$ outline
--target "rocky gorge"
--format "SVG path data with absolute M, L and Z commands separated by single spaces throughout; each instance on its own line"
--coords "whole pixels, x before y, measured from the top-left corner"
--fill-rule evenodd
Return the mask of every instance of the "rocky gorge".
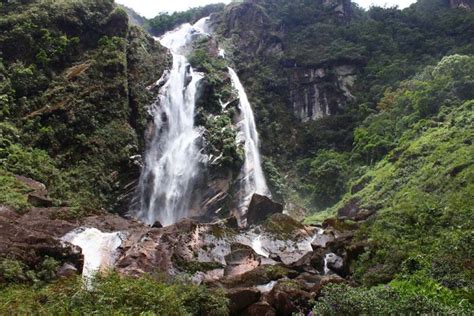
M 22 215 L 7 207 L 2 207 L 0 212 L 1 242 L 0 256 L 20 259 L 31 267 L 39 266 L 45 256 L 60 262 L 57 273 L 61 278 L 80 274 L 87 261 L 96 259 L 79 247 L 63 240 L 71 232 L 79 234 L 92 227 L 102 233 L 120 233 L 120 242 L 116 249 L 101 249 L 100 237 L 90 240 L 86 247 L 98 247 L 99 263 L 97 268 L 102 270 L 113 267 L 118 273 L 137 277 L 145 274 L 175 276 L 186 273 L 194 283 L 203 284 L 211 288 L 223 288 L 229 300 L 229 314 L 234 315 L 289 315 L 299 312 L 308 312 L 312 307 L 307 303 L 316 297 L 325 284 L 349 282 L 344 278 L 350 274 L 349 265 L 351 260 L 364 245 L 352 241 L 357 225 L 338 221 L 328 221 L 319 226 L 306 226 L 281 213 L 283 207 L 272 204 L 267 198 L 255 196 L 248 211 L 251 217 L 260 216 L 260 220 L 254 220 L 248 229 L 240 229 L 235 218 L 207 224 L 188 219 L 184 219 L 171 226 L 163 227 L 151 227 L 136 221 L 98 210 L 76 219 L 71 209 L 39 206 Z M 43 188 L 41 201 L 47 201 L 47 192 Z M 262 208 L 268 212 L 268 218 L 261 215 Z M 86 279 L 98 270 L 83 274 Z M 37 196 L 37 191 L 31 191 L 30 196 Z M 33 180 L 21 179 L 31 185 Z

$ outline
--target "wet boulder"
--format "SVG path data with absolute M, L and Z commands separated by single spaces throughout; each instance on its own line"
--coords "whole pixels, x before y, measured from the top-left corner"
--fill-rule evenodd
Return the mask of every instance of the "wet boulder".
M 298 276 L 298 272 L 279 265 L 271 265 L 267 266 L 260 266 L 252 270 L 240 275 L 224 277 L 220 282 L 223 286 L 227 288 L 248 287 L 253 287 L 267 284 L 273 281 L 279 280 L 285 278 L 294 278 Z
M 283 205 L 278 203 L 273 202 L 270 198 L 258 194 L 254 194 L 251 200 L 247 213 L 247 225 L 254 225 L 262 222 L 268 217 L 273 214 L 282 213 L 283 209 Z
M 333 253 L 329 253 L 331 254 L 327 254 L 325 258 L 326 262 L 327 268 L 336 273 L 340 274 L 344 274 L 345 266 L 343 258 Z
M 316 235 L 314 239 L 311 243 L 311 245 L 313 249 L 322 248 L 326 247 L 328 243 L 334 241 L 335 239 L 334 233 L 331 231 L 322 231 Z

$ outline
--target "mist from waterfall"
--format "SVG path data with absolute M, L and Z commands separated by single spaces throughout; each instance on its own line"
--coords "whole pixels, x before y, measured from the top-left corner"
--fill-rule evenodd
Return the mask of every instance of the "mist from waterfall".
M 147 224 L 151 225 L 158 221 L 165 226 L 170 225 L 189 215 L 195 185 L 202 173 L 202 167 L 206 162 L 206 156 L 201 153 L 201 149 L 198 143 L 202 135 L 200 131 L 194 126 L 195 102 L 197 86 L 203 75 L 194 71 L 184 55 L 188 45 L 198 36 L 205 34 L 203 28 L 205 18 L 194 25 L 187 24 L 167 33 L 159 39 L 162 45 L 170 49 L 173 56 L 173 64 L 165 84 L 160 91 L 158 99 L 150 108 L 154 121 L 154 134 L 145 157 L 143 169 L 139 184 L 140 202 L 136 217 Z
M 239 105 L 241 113 L 241 117 L 238 126 L 239 133 L 238 136 L 238 141 L 244 143 L 245 153 L 245 161 L 239 178 L 241 187 L 240 192 L 238 208 L 240 215 L 244 215 L 250 203 L 252 197 L 254 193 L 262 195 L 271 196 L 265 178 L 261 163 L 261 159 L 259 149 L 259 138 L 257 130 L 253 111 L 244 88 L 237 74 L 231 67 L 228 68 L 233 87 L 237 90 L 239 99 Z

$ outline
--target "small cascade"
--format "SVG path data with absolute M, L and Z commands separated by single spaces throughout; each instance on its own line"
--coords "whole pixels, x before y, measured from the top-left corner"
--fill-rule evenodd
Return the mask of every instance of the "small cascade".
M 324 264 L 323 269 L 324 275 L 328 275 L 330 273 L 330 269 L 328 267 L 328 259 L 329 259 L 331 254 L 326 254 L 324 258 Z
M 266 182 L 261 163 L 261 159 L 259 149 L 259 139 L 254 116 L 253 111 L 244 88 L 238 76 L 234 70 L 229 67 L 229 72 L 233 86 L 237 90 L 240 102 L 241 119 L 238 125 L 239 134 L 238 135 L 238 141 L 244 143 L 245 149 L 245 160 L 244 165 L 241 171 L 240 180 L 241 187 L 238 207 L 240 215 L 244 215 L 247 208 L 254 193 L 262 195 L 271 196 Z
M 154 120 L 155 131 L 147 152 L 139 186 L 140 194 L 140 206 L 135 217 L 152 226 L 157 221 L 166 226 L 176 223 L 180 219 L 188 217 L 196 184 L 206 163 L 206 156 L 202 154 L 199 144 L 201 133 L 194 125 L 195 105 L 196 92 L 199 81 L 203 78 L 202 74 L 193 71 L 184 54 L 193 40 L 200 36 L 209 36 L 204 32 L 205 18 L 193 25 L 185 24 L 173 31 L 167 33 L 159 39 L 163 45 L 170 49 L 173 56 L 173 65 L 165 85 L 161 88 L 158 100 L 152 105 L 150 110 Z
M 62 239 L 62 241 L 68 242 L 81 248 L 84 259 L 84 265 L 82 274 L 87 286 L 90 286 L 90 281 L 98 271 L 113 267 L 116 259 L 116 252 L 122 243 L 122 234 L 118 232 L 110 233 L 104 233 L 94 228 L 79 228 L 65 235 Z

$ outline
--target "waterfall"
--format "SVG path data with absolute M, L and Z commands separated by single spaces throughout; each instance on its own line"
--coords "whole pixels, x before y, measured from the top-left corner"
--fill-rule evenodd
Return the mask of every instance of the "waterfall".
M 237 90 L 240 103 L 241 119 L 238 125 L 239 134 L 238 135 L 238 142 L 244 142 L 245 150 L 245 161 L 239 178 L 241 187 L 238 208 L 241 216 L 244 214 L 254 193 L 262 195 L 271 196 L 270 192 L 267 186 L 261 163 L 259 148 L 259 139 L 254 116 L 248 97 L 242 84 L 238 76 L 234 70 L 228 67 L 233 87 Z
M 165 226 L 171 225 L 183 218 L 189 217 L 197 202 L 196 192 L 198 182 L 202 177 L 208 157 L 202 153 L 202 149 L 199 144 L 203 133 L 194 126 L 196 88 L 204 75 L 194 72 L 185 55 L 190 52 L 192 42 L 203 36 L 209 37 L 208 18 L 204 18 L 193 25 L 187 23 L 161 37 L 160 42 L 171 51 L 173 58 L 173 67 L 162 81 L 167 81 L 160 90 L 158 100 L 151 106 L 150 111 L 154 119 L 154 133 L 145 156 L 143 168 L 139 184 L 139 206 L 134 215 L 140 220 L 150 225 L 158 221 Z M 245 214 L 253 194 L 270 195 L 262 169 L 259 151 L 259 141 L 253 112 L 245 91 L 235 71 L 228 68 L 233 87 L 237 90 L 240 102 L 240 116 L 237 128 L 238 132 L 238 142 L 245 145 L 245 161 L 239 177 L 240 183 L 238 209 L 241 215 Z M 225 53 L 222 49 L 219 53 L 223 57 Z
M 202 165 L 206 163 L 206 156 L 201 153 L 201 149 L 198 144 L 202 133 L 194 127 L 195 99 L 198 82 L 203 78 L 202 74 L 194 72 L 184 55 L 190 43 L 198 36 L 206 35 L 203 30 L 204 19 L 193 25 L 187 24 L 167 33 L 158 40 L 171 51 L 173 58 L 173 64 L 165 84 L 161 89 L 158 99 L 151 107 L 150 111 L 154 119 L 155 131 L 145 157 L 145 162 L 139 184 L 140 204 L 136 217 L 147 224 L 151 225 L 158 221 L 165 226 L 173 224 L 179 220 L 189 216 L 195 185 L 201 175 Z

